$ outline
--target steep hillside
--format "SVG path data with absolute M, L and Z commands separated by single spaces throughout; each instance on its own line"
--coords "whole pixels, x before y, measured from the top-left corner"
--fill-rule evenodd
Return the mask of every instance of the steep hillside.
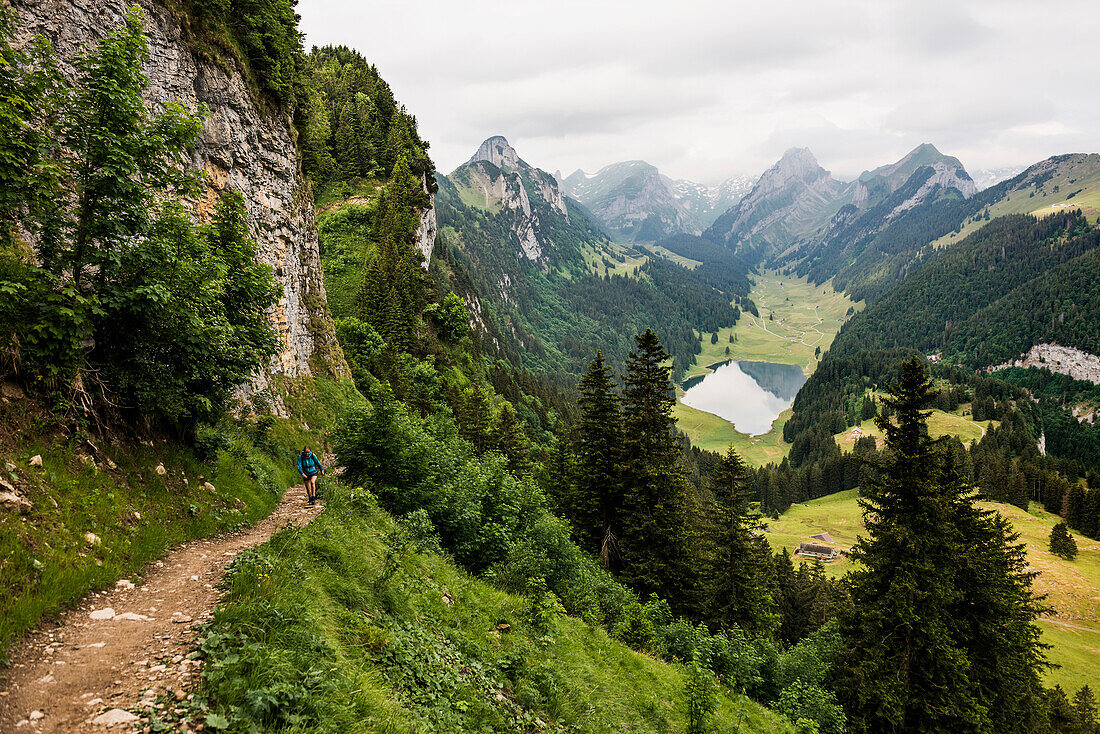
M 939 237 L 933 242 L 933 246 L 944 246 L 958 242 L 993 218 L 1009 214 L 1033 214 L 1037 216 L 1080 208 L 1093 222 L 1100 216 L 1100 153 L 1058 155 L 1036 163 L 1020 173 L 991 187 L 992 196 L 984 201 L 985 206 L 960 221 L 958 228 Z
M 347 366 L 337 345 L 324 290 L 311 197 L 300 167 L 294 129 L 286 111 L 273 113 L 254 91 L 259 71 L 244 64 L 233 53 L 186 30 L 177 11 L 167 3 L 151 0 L 141 4 L 147 16 L 145 31 L 150 45 L 150 61 L 145 69 L 150 81 L 145 98 L 158 111 L 170 100 L 178 100 L 191 110 L 205 105 L 207 114 L 191 165 L 205 173 L 201 192 L 194 199 L 194 213 L 201 222 L 208 222 L 219 194 L 231 190 L 241 193 L 247 214 L 248 232 L 257 244 L 257 261 L 272 267 L 280 287 L 280 297 L 268 316 L 279 334 L 278 349 L 267 370 L 259 373 L 247 393 L 265 388 L 271 375 L 306 376 L 313 374 L 346 375 Z M 13 6 L 19 14 L 18 32 L 24 41 L 32 34 L 44 34 L 51 42 L 62 74 L 71 80 L 75 75 L 74 61 L 83 44 L 94 43 L 116 28 L 132 2 L 117 0 L 89 3 L 48 0 L 41 2 L 15 2 Z
M 1100 270 L 1100 233 L 1079 214 L 1065 213 L 1039 220 L 1025 215 L 1002 216 L 945 253 L 924 260 L 901 284 L 845 327 L 834 342 L 833 351 L 838 355 L 902 345 L 926 352 L 939 351 L 947 358 L 976 367 L 987 367 L 1020 356 L 1040 342 L 1053 342 L 1100 354 L 1100 292 L 1095 288 Z
M 234 725 L 257 720 L 334 727 L 346 732 L 399 731 L 535 731 L 558 732 L 682 732 L 686 729 L 689 669 L 631 649 L 599 627 L 565 614 L 553 593 L 529 597 L 503 591 L 457 568 L 440 550 L 430 530 L 408 518 L 393 520 L 366 490 L 334 487 L 325 513 L 306 529 L 285 531 L 265 546 L 235 561 L 226 605 L 208 629 L 201 647 L 203 655 L 221 664 L 207 666 L 202 691 L 205 704 Z M 751 732 L 794 732 L 792 723 L 724 685 L 718 690 L 715 725 Z M 260 717 L 243 701 L 265 695 L 272 700 Z M 195 701 L 192 714 L 201 721 L 206 715 Z
M 653 241 L 672 234 L 682 232 L 698 234 L 699 230 L 694 219 L 686 210 L 657 168 L 643 161 L 628 161 L 609 165 L 590 175 L 578 170 L 562 181 L 566 193 L 586 206 L 608 229 L 616 238 L 625 241 Z
M 819 284 L 835 276 L 835 284 L 857 299 L 874 299 L 900 279 L 917 251 L 942 230 L 955 226 L 962 213 L 976 211 L 979 205 L 971 202 L 977 188 L 957 159 L 941 154 L 933 145 L 923 144 L 896 163 L 866 172 L 853 183 L 850 203 L 841 208 L 824 229 L 787 256 L 799 260 L 797 270 Z
M 498 136 L 485 141 L 471 160 L 447 176 L 437 176 L 440 188 L 435 201 L 441 232 L 441 267 L 445 279 L 456 284 L 469 283 L 463 294 L 478 329 L 485 334 L 485 347 L 527 369 L 580 372 L 600 347 L 614 364 L 622 365 L 632 347 L 633 335 L 653 327 L 676 360 L 677 370 L 683 370 L 700 347 L 696 329 L 712 330 L 735 323 L 738 313 L 730 302 L 749 291 L 742 266 L 715 262 L 694 270 L 611 243 L 588 210 L 562 193 L 555 177 L 524 162 L 506 140 Z
M 778 255 L 794 244 L 818 231 L 843 205 L 851 187 L 834 179 L 818 163 L 810 151 L 804 148 L 788 150 L 776 164 L 762 174 L 749 193 L 723 214 L 703 233 L 704 237 L 731 249 L 746 260 L 753 263 Z
M 628 161 L 608 165 L 591 175 L 579 170 L 559 181 L 565 193 L 585 205 L 608 229 L 618 239 L 629 242 L 651 242 L 678 234 L 698 235 L 720 215 L 740 200 L 751 187 L 752 181 L 745 177 L 733 177 L 716 186 L 708 186 L 685 180 L 674 180 L 660 173 L 657 168 L 644 161 Z

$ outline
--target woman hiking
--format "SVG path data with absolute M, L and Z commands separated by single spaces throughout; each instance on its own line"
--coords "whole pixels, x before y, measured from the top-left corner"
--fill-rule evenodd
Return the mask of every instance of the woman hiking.
M 308 446 L 305 446 L 298 458 L 297 464 L 298 470 L 302 477 L 307 495 L 307 500 L 309 505 L 314 505 L 316 500 L 316 479 L 319 474 L 323 475 L 324 471 L 319 459 L 313 454 Z

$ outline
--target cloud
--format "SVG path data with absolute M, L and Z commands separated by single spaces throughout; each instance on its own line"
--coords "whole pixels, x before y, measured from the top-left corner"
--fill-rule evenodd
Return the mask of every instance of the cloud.
M 845 177 L 893 160 L 921 142 L 931 142 L 972 168 L 1026 164 L 1066 149 L 1094 150 L 1100 137 L 1100 102 L 1091 91 L 1095 38 L 1100 37 L 1100 11 L 1084 0 L 1067 0 L 1056 7 L 1022 0 L 846 0 L 780 0 L 749 4 L 714 0 L 523 3 L 483 0 L 360 3 L 349 0 L 301 0 L 298 9 L 308 44 L 342 43 L 358 49 L 377 66 L 398 97 L 416 117 L 440 170 L 450 170 L 467 159 L 482 139 L 496 133 L 507 136 L 526 160 L 550 170 L 595 170 L 616 160 L 645 159 L 672 177 L 715 182 L 737 173 L 758 174 L 789 146 L 809 146 L 824 166 Z

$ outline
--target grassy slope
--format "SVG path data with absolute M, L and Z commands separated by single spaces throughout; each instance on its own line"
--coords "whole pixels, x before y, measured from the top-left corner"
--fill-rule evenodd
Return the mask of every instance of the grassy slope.
M 952 414 L 934 408 L 928 418 L 929 434 L 934 437 L 949 435 L 957 436 L 964 444 L 981 439 L 990 425 L 997 425 L 997 421 L 973 421 L 970 417 L 969 404 L 965 404 Z M 853 435 L 853 427 L 833 436 L 842 449 L 852 450 L 856 439 Z M 881 433 L 875 425 L 873 418 L 862 422 L 859 427 L 863 436 L 872 435 L 881 443 Z
M 206 647 L 222 663 L 207 667 L 204 693 L 214 707 L 232 719 L 232 707 L 270 690 L 294 712 L 325 731 L 448 732 L 482 731 L 683 732 L 683 670 L 628 649 L 601 630 L 569 617 L 556 616 L 548 628 L 535 627 L 529 601 L 470 577 L 427 546 L 416 532 L 401 529 L 365 492 L 332 485 L 324 513 L 308 528 L 286 530 L 235 564 L 224 609 L 217 613 Z M 718 717 L 721 730 L 769 732 L 790 730 L 785 720 L 741 696 L 723 690 Z
M 202 463 L 189 448 L 162 440 L 146 445 L 131 441 L 94 439 L 94 447 L 79 439 L 66 440 L 51 429 L 41 406 L 28 398 L 0 405 L 0 465 L 11 463 L 15 470 L 2 469 L 0 475 L 34 503 L 27 515 L 0 513 L 0 658 L 8 644 L 42 618 L 80 600 L 87 592 L 108 587 L 120 578 L 140 574 L 143 566 L 186 540 L 238 528 L 264 517 L 280 499 L 283 489 L 298 479 L 292 459 L 304 441 L 323 448 L 323 437 L 315 431 L 304 431 L 300 419 L 282 419 L 264 434 L 239 432 L 214 463 Z M 325 419 L 325 406 L 343 400 L 340 386 L 304 382 L 286 402 L 294 414 L 310 416 L 316 426 Z M 43 467 L 31 467 L 29 459 L 41 454 Z M 99 542 L 88 542 L 84 533 L 94 533 Z M 165 466 L 164 476 L 154 471 L 159 462 Z M 216 490 L 203 488 L 203 481 L 209 481 Z M 266 448 L 257 450 L 253 437 Z
M 1030 566 L 1041 573 L 1034 584 L 1036 592 L 1048 595 L 1048 602 L 1055 610 L 1054 618 L 1040 621 L 1045 641 L 1055 646 L 1049 651 L 1049 659 L 1063 667 L 1049 673 L 1047 682 L 1060 684 L 1069 691 L 1100 679 L 1100 543 L 1074 534 L 1080 553 L 1075 561 L 1066 561 L 1050 554 L 1047 548 L 1051 528 L 1060 518 L 1045 512 L 1033 502 L 1031 513 L 1002 503 L 983 503 L 985 507 L 995 508 L 1010 519 L 1026 544 Z M 830 533 L 838 547 L 849 548 L 863 528 L 861 511 L 857 503 L 856 492 L 852 490 L 793 506 L 777 520 L 769 521 L 770 531 L 766 536 L 773 548 L 794 549 L 799 542 L 809 541 L 809 535 L 825 531 Z M 846 557 L 826 566 L 829 575 L 841 575 L 852 566 Z M 1088 628 L 1084 630 L 1074 629 L 1064 624 Z
M 813 354 L 819 345 L 824 353 L 843 322 L 849 307 L 861 308 L 862 304 L 853 303 L 844 294 L 833 291 L 829 283 L 815 289 L 805 278 L 790 278 L 770 270 L 757 277 L 750 297 L 757 305 L 761 319 L 745 313 L 734 328 L 720 330 L 717 344 L 712 344 L 708 334 L 702 334 L 702 351 L 688 370 L 686 377 L 707 374 L 709 365 L 729 359 L 744 359 L 798 365 L 809 375 L 818 361 Z M 730 423 L 712 414 L 677 403 L 673 411 L 680 427 L 696 445 L 709 450 L 722 451 L 732 443 L 741 455 L 751 464 L 758 465 L 781 461 L 790 448 L 782 439 L 782 427 L 789 415 L 787 410 L 777 419 L 769 433 L 755 437 L 737 432 Z M 731 333 L 737 341 L 730 342 Z
M 1086 161 L 1081 161 L 1075 165 L 1064 165 L 1038 190 L 1029 186 L 1014 191 L 989 209 L 991 219 L 1002 215 L 1031 213 L 1040 216 L 1079 207 L 1091 222 L 1100 219 L 1100 172 Z M 986 219 L 976 217 L 966 221 L 959 233 L 945 235 L 932 243 L 936 248 L 955 244 L 986 224 Z M 1070 198 L 1066 198 L 1077 190 L 1084 190 Z

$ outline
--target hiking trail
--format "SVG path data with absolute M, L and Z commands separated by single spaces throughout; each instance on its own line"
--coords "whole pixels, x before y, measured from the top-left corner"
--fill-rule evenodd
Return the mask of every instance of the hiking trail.
M 0 733 L 29 734 L 98 731 L 124 732 L 141 729 L 147 723 L 128 711 L 141 704 L 152 707 L 157 694 L 185 701 L 199 680 L 202 662 L 186 658 L 197 635 L 197 627 L 211 618 L 219 593 L 216 586 L 237 554 L 263 543 L 285 526 L 307 526 L 323 509 L 323 505 L 307 506 L 300 487 L 291 487 L 272 513 L 253 526 L 231 534 L 189 541 L 146 567 L 143 579 L 136 584 L 123 578 L 111 590 L 89 593 L 76 607 L 40 624 L 13 647 L 11 667 L 0 671 Z

